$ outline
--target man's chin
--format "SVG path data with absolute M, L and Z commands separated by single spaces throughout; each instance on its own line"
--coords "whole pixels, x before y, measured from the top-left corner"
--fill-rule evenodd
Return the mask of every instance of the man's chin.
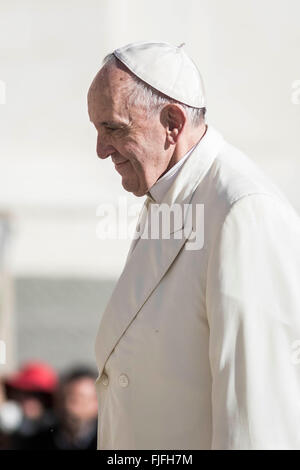
M 128 192 L 132 193 L 133 195 L 137 197 L 141 197 L 145 195 L 147 193 L 147 189 L 145 189 L 141 190 L 140 188 L 136 188 L 136 186 L 127 182 L 122 179 L 122 185 L 124 189 Z

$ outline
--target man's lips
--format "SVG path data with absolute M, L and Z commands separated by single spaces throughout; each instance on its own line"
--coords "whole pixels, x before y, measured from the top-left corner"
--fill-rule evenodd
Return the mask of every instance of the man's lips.
M 118 162 L 114 162 L 114 164 L 116 168 L 119 167 L 120 167 L 130 161 L 128 160 L 123 160 L 123 161 L 116 163 Z

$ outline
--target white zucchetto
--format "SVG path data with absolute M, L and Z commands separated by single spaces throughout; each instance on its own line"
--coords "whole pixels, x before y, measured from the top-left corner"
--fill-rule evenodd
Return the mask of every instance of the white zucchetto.
M 205 96 L 203 83 L 201 75 L 197 67 L 194 63 L 188 56 L 183 49 L 183 44 L 177 47 L 163 42 L 150 41 L 152 42 L 137 42 L 126 45 L 113 51 L 113 53 L 130 71 L 143 81 L 168 97 L 192 107 L 201 108 L 205 106 Z

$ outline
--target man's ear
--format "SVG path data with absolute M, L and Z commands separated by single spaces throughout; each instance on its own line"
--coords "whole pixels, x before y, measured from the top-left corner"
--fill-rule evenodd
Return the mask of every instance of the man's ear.
M 174 103 L 166 105 L 162 110 L 161 115 L 161 121 L 164 126 L 165 127 L 168 141 L 171 144 L 175 144 L 184 127 L 186 120 L 186 115 L 183 109 L 178 105 Z

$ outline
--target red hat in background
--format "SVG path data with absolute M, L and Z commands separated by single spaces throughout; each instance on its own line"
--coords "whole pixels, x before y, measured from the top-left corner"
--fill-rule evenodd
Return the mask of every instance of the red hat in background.
M 53 369 L 48 365 L 44 363 L 35 361 L 24 364 L 22 368 L 15 374 L 5 380 L 7 386 L 20 390 L 25 391 L 43 392 L 50 393 L 54 392 L 57 385 L 58 380 L 57 375 Z

